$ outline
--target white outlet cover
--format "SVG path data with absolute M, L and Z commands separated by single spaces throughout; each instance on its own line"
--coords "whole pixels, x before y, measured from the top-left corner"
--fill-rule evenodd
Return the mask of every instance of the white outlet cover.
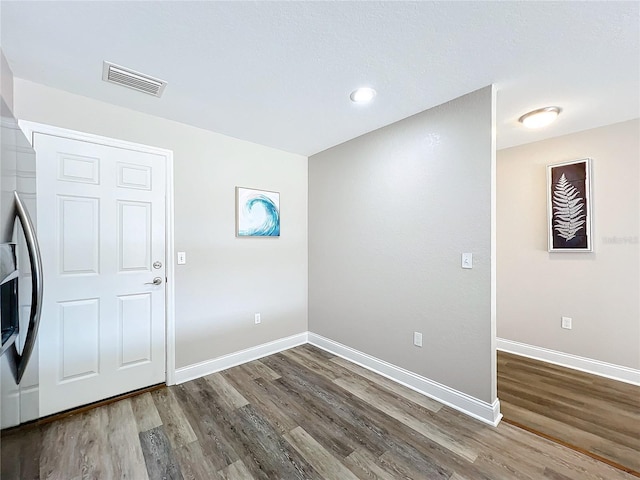
M 572 318 L 570 317 L 562 317 L 561 323 L 561 327 L 564 329 L 572 329 Z
M 177 252 L 177 263 L 180 265 L 186 264 L 186 252 Z

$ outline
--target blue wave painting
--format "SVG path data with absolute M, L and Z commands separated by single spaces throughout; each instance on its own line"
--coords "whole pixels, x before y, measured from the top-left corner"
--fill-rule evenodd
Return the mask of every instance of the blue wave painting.
M 280 237 L 280 229 L 279 193 L 237 187 L 238 236 L 261 236 Z

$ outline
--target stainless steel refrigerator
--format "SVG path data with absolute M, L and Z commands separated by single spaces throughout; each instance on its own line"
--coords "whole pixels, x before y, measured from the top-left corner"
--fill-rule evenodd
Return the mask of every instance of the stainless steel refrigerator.
M 0 203 L 0 317 L 2 329 L 2 339 L 0 365 L 0 414 L 1 428 L 6 428 L 38 418 L 39 414 L 38 369 L 38 350 L 37 337 L 42 299 L 42 278 L 41 263 L 34 222 L 36 218 L 36 168 L 35 153 L 4 101 L 0 100 L 1 104 Z

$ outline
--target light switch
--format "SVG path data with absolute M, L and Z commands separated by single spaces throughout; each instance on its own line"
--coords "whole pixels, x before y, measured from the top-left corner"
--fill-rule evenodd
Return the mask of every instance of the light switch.
M 462 258 L 461 267 L 464 269 L 472 269 L 473 267 L 473 258 L 472 253 L 462 253 Z
M 180 265 L 186 264 L 186 252 L 177 252 L 177 263 Z

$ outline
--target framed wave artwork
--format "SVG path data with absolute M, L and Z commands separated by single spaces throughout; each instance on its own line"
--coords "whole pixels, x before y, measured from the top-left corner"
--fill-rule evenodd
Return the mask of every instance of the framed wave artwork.
M 590 158 L 580 160 L 556 164 L 547 166 L 548 239 L 548 252 L 592 252 L 591 212 L 590 165 Z
M 241 187 L 236 187 L 236 237 L 280 237 L 280 193 Z

